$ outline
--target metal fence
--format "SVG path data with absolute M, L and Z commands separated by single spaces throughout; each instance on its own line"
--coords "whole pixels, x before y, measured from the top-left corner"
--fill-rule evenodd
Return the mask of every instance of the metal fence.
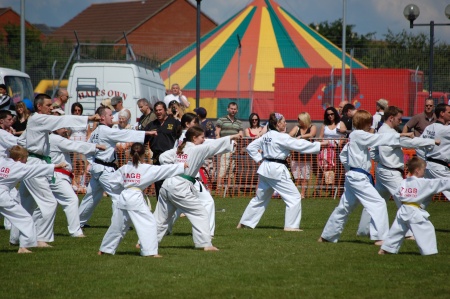
M 300 154 L 292 151 L 288 161 L 295 183 L 304 198 L 321 199 L 339 199 L 344 190 L 345 171 L 339 159 L 340 146 L 329 148 L 323 148 L 319 154 Z M 233 167 L 229 167 L 224 172 L 222 168 L 223 177 L 220 176 L 222 155 L 218 155 L 207 161 L 204 166 L 208 172 L 206 185 L 214 197 L 229 197 L 254 196 L 258 182 L 257 170 L 260 164 L 254 162 L 246 152 L 245 148 L 253 140 L 245 138 L 238 141 L 236 149 L 229 157 Z M 73 166 L 74 175 L 73 186 L 77 193 L 84 193 L 90 178 L 89 174 L 86 170 L 87 162 L 85 162 L 82 155 L 77 154 L 73 155 Z M 129 159 L 129 148 L 131 144 L 120 144 L 117 148 L 117 163 L 119 167 L 127 163 Z M 405 163 L 416 154 L 414 150 L 404 149 Z M 154 187 L 151 186 L 145 190 L 146 195 L 155 196 Z M 433 200 L 446 201 L 445 195 L 439 194 L 434 196 Z M 147 152 L 146 163 L 151 163 L 151 151 Z M 376 163 L 372 164 L 372 176 L 376 168 Z

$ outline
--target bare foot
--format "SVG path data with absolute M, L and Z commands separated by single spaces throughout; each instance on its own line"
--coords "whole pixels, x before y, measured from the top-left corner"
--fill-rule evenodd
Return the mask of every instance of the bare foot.
M 208 246 L 210 247 L 204 247 L 203 250 L 206 251 L 219 251 L 219 249 L 213 246 Z
M 389 252 L 382 249 L 381 248 L 378 252 L 379 256 L 380 255 L 393 254 Z
M 246 228 L 251 228 L 243 224 L 239 223 L 237 227 L 236 226 L 237 229 Z
M 180 216 L 180 218 L 185 217 L 187 216 L 183 213 L 181 213 Z
M 87 237 L 83 234 L 81 234 L 79 235 L 74 236 L 72 237 L 79 238 L 83 238 Z
M 284 230 L 284 231 L 291 232 L 302 232 L 303 230 L 299 228 L 289 228 L 285 227 Z
M 52 246 L 47 243 L 43 241 L 38 241 L 37 243 L 37 247 L 43 247 L 41 248 L 48 247 L 54 247 Z
M 155 255 L 151 255 L 145 257 L 161 258 L 164 256 L 157 254 Z
M 383 245 L 384 241 L 382 240 L 378 240 L 376 241 L 375 241 L 374 245 L 379 246 Z
M 142 248 L 141 247 L 139 242 L 134 246 L 138 249 Z
M 329 242 L 329 241 L 321 237 L 317 240 L 317 242 L 326 243 L 324 242 Z
M 19 248 L 18 253 L 20 254 L 27 253 L 31 253 L 33 252 L 24 247 L 20 247 L 22 248 Z
M 416 240 L 414 236 L 410 236 L 408 237 L 404 238 L 407 240 Z

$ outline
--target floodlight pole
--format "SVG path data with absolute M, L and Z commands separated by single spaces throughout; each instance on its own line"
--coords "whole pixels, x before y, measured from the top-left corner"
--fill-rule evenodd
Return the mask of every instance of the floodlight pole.
M 240 96 L 240 67 L 241 49 L 241 41 L 239 35 L 240 34 L 237 34 L 238 46 L 238 62 L 237 79 L 237 100 L 239 100 Z
M 346 62 L 345 64 L 346 56 L 346 6 L 347 1 L 343 0 L 343 6 L 342 33 L 342 63 L 341 90 L 341 101 L 345 101 L 345 87 L 346 85 L 345 80 L 346 82 L 345 73 L 345 68 Z M 334 98 L 333 100 L 333 106 L 334 104 Z

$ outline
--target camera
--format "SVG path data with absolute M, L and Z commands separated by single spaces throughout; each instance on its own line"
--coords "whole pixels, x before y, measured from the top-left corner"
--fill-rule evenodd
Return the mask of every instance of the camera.
M 177 110 L 176 107 L 172 107 L 171 110 L 172 114 L 175 115 L 177 114 Z

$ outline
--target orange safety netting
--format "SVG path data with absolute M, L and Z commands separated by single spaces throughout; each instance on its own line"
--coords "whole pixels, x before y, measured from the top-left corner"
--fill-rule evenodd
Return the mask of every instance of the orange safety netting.
M 347 140 L 342 140 L 341 144 L 333 147 L 323 148 L 319 154 L 300 154 L 293 151 L 287 160 L 295 183 L 304 198 L 340 198 L 344 189 L 345 171 L 338 155 Z M 214 196 L 254 196 L 258 182 L 258 176 L 257 171 L 259 164 L 253 161 L 244 149 L 253 140 L 245 138 L 238 141 L 234 153 L 218 155 L 206 161 L 204 165 L 206 171 L 203 180 Z M 90 178 L 89 172 L 85 171 L 88 164 L 80 154 L 73 154 L 74 189 L 79 193 L 84 193 Z M 121 144 L 116 147 L 117 155 L 117 166 L 121 166 L 129 161 L 129 148 L 131 144 Z M 405 163 L 415 154 L 415 150 L 404 149 Z M 155 196 L 154 187 L 150 186 L 145 190 L 145 194 Z M 441 194 L 436 194 L 432 200 L 446 201 L 446 197 Z M 149 150 L 146 159 L 146 163 L 151 163 L 151 153 Z M 373 174 L 377 163 L 373 163 L 371 173 Z

